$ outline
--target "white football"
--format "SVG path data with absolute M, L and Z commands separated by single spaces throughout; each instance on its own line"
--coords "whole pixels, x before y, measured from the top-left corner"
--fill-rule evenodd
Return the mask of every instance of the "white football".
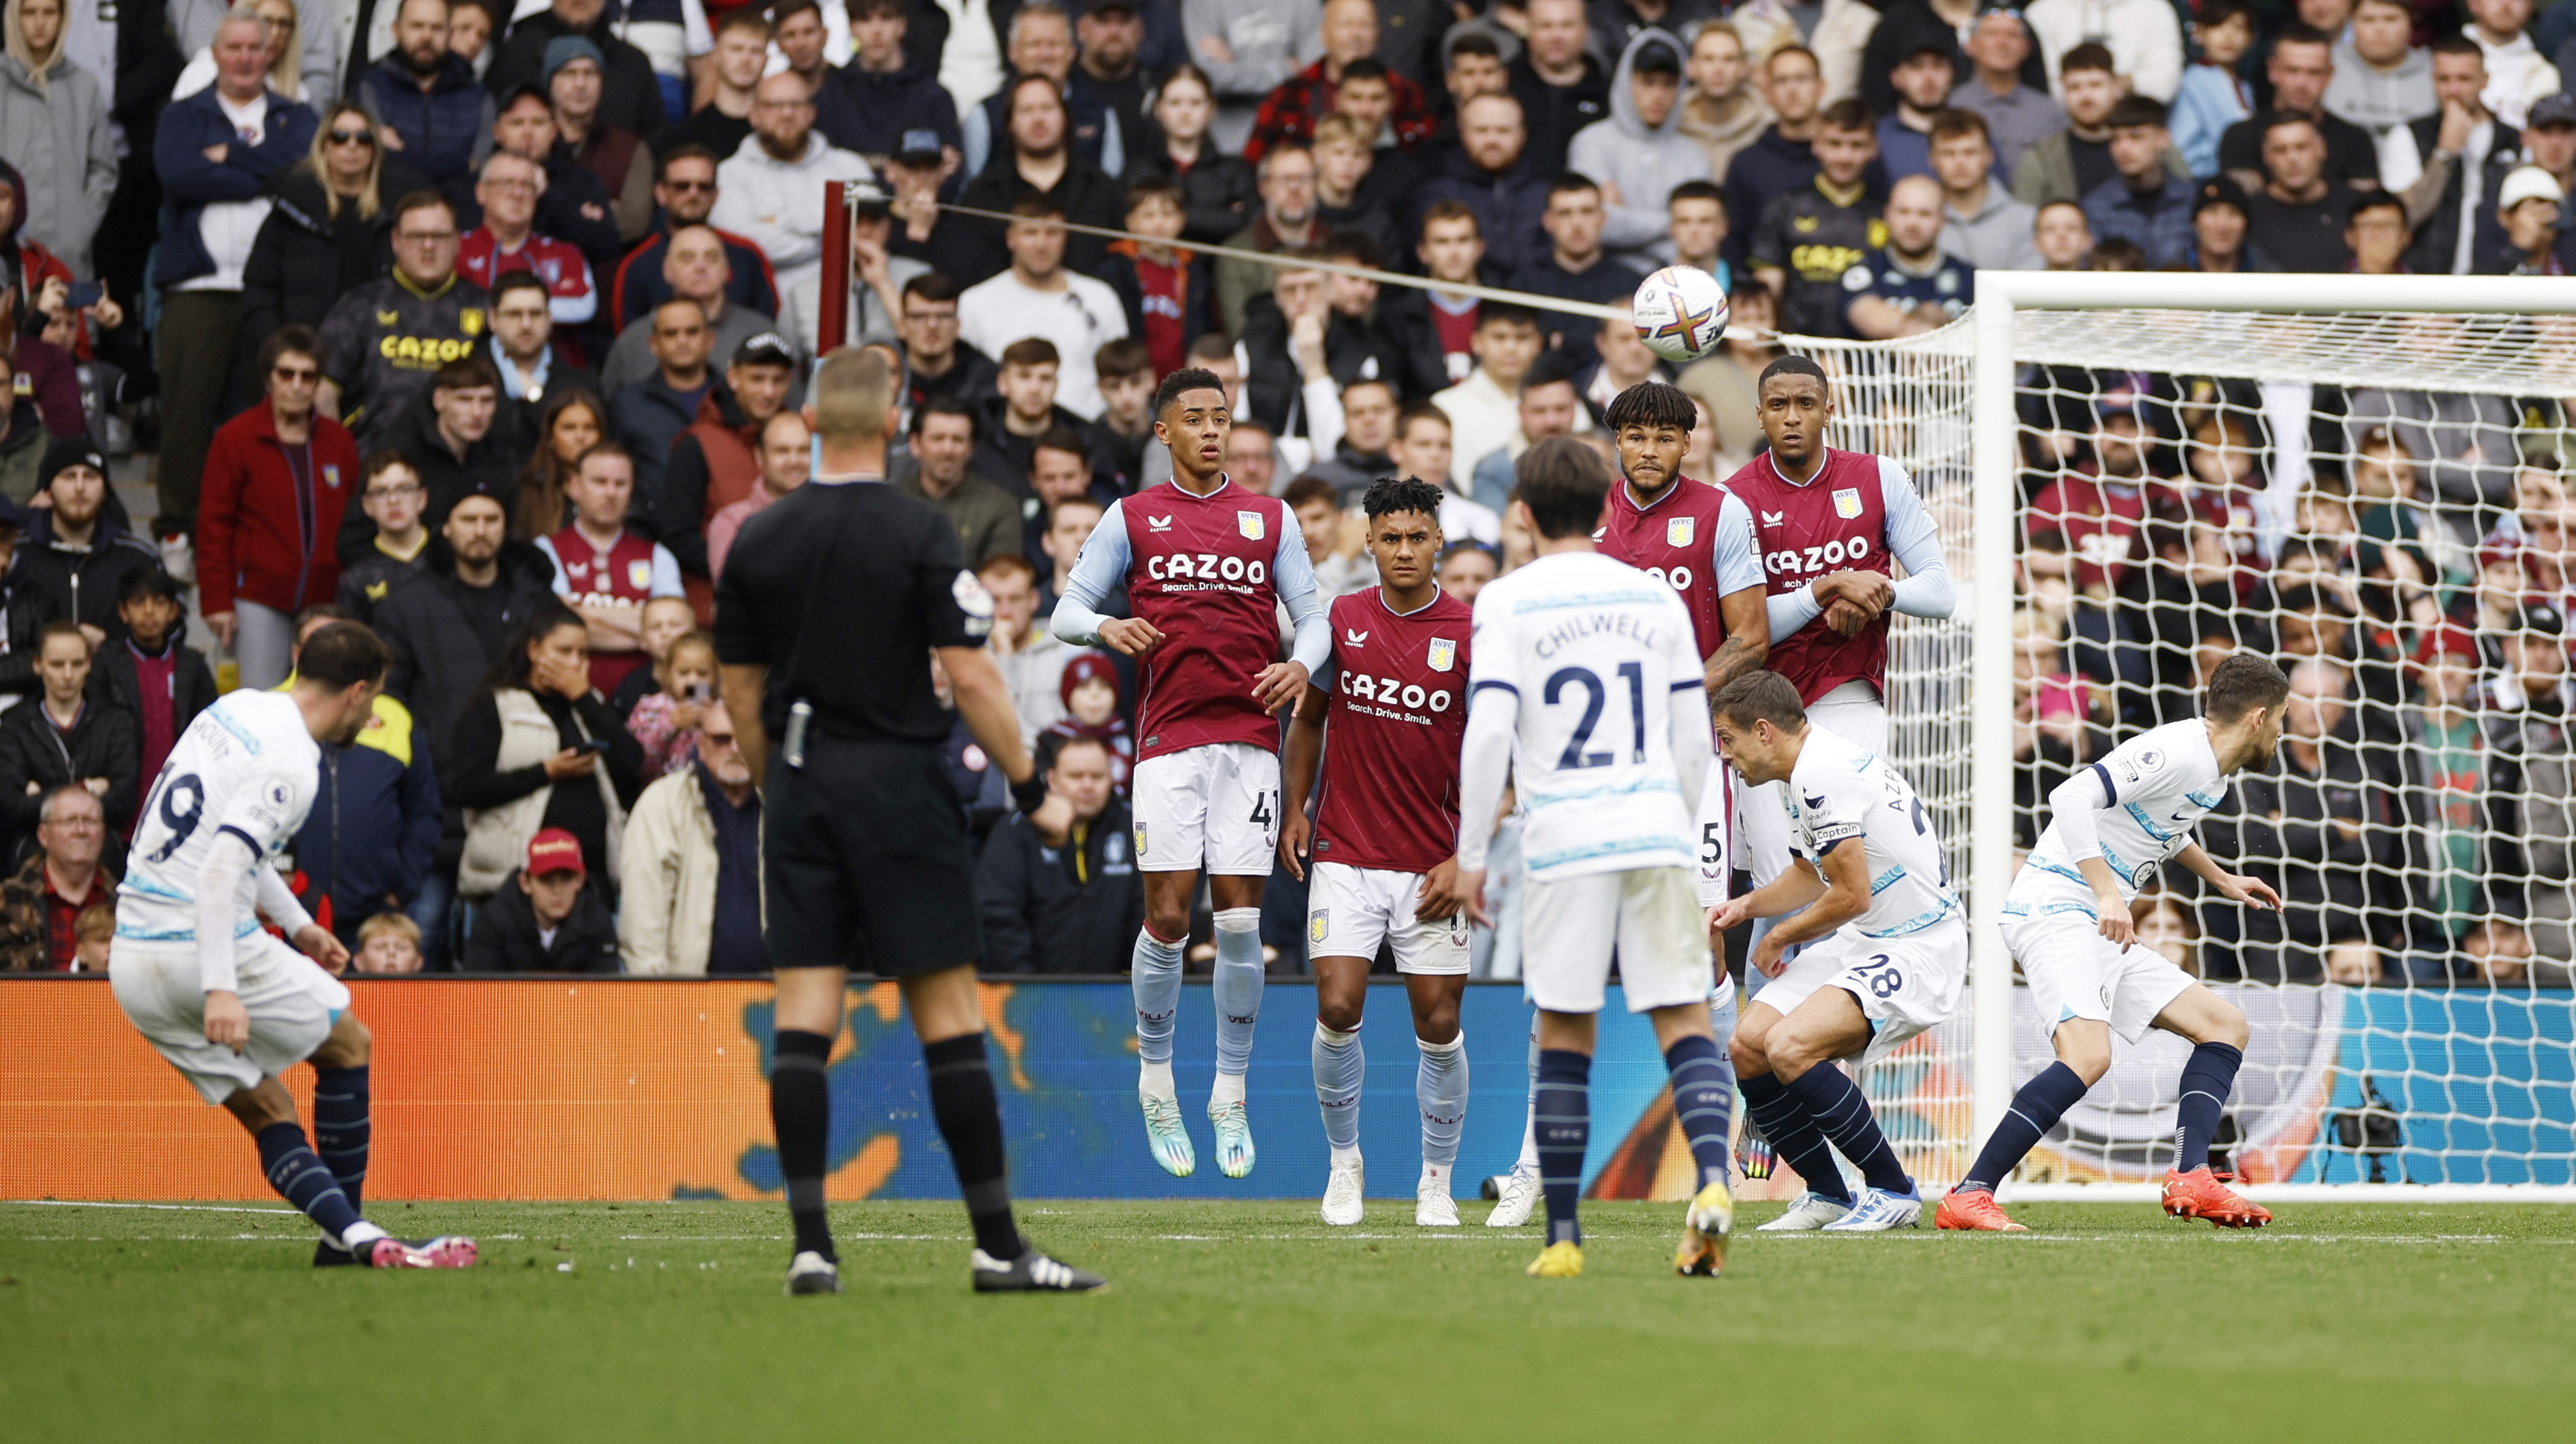
M 1729 319 L 1725 290 L 1711 273 L 1691 266 L 1670 266 L 1658 270 L 1644 280 L 1633 297 L 1632 316 L 1637 336 L 1653 353 L 1667 361 L 1681 364 L 1699 360 L 1714 350 L 1723 337 Z

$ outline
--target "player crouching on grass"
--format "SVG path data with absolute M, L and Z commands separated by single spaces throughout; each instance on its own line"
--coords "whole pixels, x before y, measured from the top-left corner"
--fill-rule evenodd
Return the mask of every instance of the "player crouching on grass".
M 285 692 L 234 691 L 200 714 L 176 744 L 145 802 L 121 896 L 109 969 L 116 1000 L 134 1026 L 209 1101 L 228 1109 L 253 1136 L 268 1183 L 324 1230 L 315 1265 L 366 1263 L 377 1268 L 462 1268 L 476 1262 L 475 1241 L 453 1235 L 415 1243 L 391 1238 L 359 1212 L 369 1150 L 369 1033 L 350 1012 L 349 989 L 334 976 L 348 963 L 348 951 L 300 905 L 270 862 L 305 822 L 320 777 L 320 744 L 345 747 L 367 723 L 391 655 L 384 643 L 366 627 L 346 622 L 328 625 L 304 643 L 294 686 Z M 315 1147 L 310 1147 L 279 1074 L 305 1060 L 315 1066 Z M 302 956 L 259 927 L 260 913 L 286 930 Z
M 1382 478 L 1370 485 L 1362 502 L 1379 586 L 1336 599 L 1330 610 L 1335 675 L 1304 693 L 1287 734 L 1279 860 L 1292 876 L 1305 877 L 1310 850 L 1314 876 L 1308 918 L 1319 1014 L 1311 1052 L 1316 1088 L 1331 1157 L 1321 1215 L 1328 1225 L 1354 1225 L 1362 1219 L 1365 1175 L 1358 1145 L 1358 1110 L 1366 1064 L 1359 1030 L 1373 961 L 1390 941 L 1409 996 L 1419 1054 L 1417 1084 L 1423 1163 L 1417 1186 L 1416 1225 L 1455 1227 L 1461 1222 L 1449 1187 L 1468 1097 L 1469 1070 L 1458 1018 L 1468 970 L 1467 924 L 1454 850 L 1472 613 L 1467 604 L 1441 591 L 1432 574 L 1442 543 L 1439 488 L 1419 479 Z M 1317 818 L 1309 825 L 1306 808 L 1321 757 L 1324 778 Z
M 1882 756 L 1810 723 L 1795 686 L 1778 673 L 1762 670 L 1721 688 L 1712 710 L 1720 755 L 1753 787 L 1781 780 L 1794 861 L 1772 881 L 1716 909 L 1716 929 L 1795 912 L 1755 941 L 1746 963 L 1771 981 L 1745 1008 L 1731 1043 L 1738 1079 L 1754 1122 L 1808 1183 L 1809 1192 L 1762 1231 L 1874 1232 L 1916 1226 L 1921 1200 L 1855 1083 L 1832 1064 L 1849 1056 L 1872 1062 L 1948 1017 L 1959 1001 L 1969 956 L 1962 906 L 1950 889 L 1941 843 L 1912 787 Z M 1868 1187 L 1858 1204 L 1843 1203 L 1835 1148 L 1861 1169 Z
M 2021 1231 L 1995 1203 L 1994 1188 L 2109 1068 L 2111 1031 L 2135 1045 L 2152 1026 L 2195 1044 L 2182 1075 L 2174 1159 L 2164 1181 L 2163 1206 L 2172 1216 L 2205 1219 L 2219 1227 L 2263 1227 L 2272 1215 L 2228 1189 L 2207 1165 L 2208 1148 L 2240 1064 L 2249 1029 L 2242 1011 L 2133 938 L 2131 902 L 2164 862 L 2177 861 L 2229 900 L 2278 910 L 2280 900 L 2268 885 L 2218 868 L 2190 835 L 2197 821 L 2224 800 L 2230 777 L 2274 760 L 2291 683 L 2275 664 L 2249 653 L 2225 658 L 2212 673 L 2199 719 L 2166 724 L 2130 739 L 2050 793 L 2051 821 L 2014 880 L 2003 905 L 2003 939 L 2028 978 L 2039 1016 L 2050 1023 L 2056 1062 L 2024 1085 L 1967 1174 L 1938 1206 L 1936 1225 L 1946 1230 Z

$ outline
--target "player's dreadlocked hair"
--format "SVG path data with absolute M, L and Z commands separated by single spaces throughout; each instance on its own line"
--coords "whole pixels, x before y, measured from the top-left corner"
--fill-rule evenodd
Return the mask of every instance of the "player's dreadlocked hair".
M 1823 369 L 1814 360 L 1801 355 L 1791 354 L 1779 357 L 1765 366 L 1757 381 L 1757 396 L 1761 393 L 1772 379 L 1783 376 L 1805 376 L 1814 378 L 1820 385 L 1830 390 L 1830 381 Z
M 1648 381 L 1629 387 L 1614 398 L 1604 413 L 1604 427 L 1614 437 L 1632 426 L 1642 426 L 1650 429 L 1672 427 L 1686 434 L 1697 424 L 1696 405 L 1687 393 L 1668 383 Z
M 1222 395 L 1226 393 L 1226 386 L 1212 371 L 1198 367 L 1186 367 L 1169 374 L 1159 385 L 1153 398 L 1151 416 L 1158 420 L 1185 393 L 1198 390 L 1214 390 Z
M 1362 502 L 1364 512 L 1371 519 L 1398 512 L 1417 512 L 1436 520 L 1441 510 L 1441 492 L 1437 486 L 1417 478 L 1388 476 L 1377 479 L 1367 489 Z

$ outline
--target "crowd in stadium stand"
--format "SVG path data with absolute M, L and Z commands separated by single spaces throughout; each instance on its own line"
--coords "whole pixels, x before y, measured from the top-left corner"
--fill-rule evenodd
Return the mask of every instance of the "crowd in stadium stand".
M 1290 502 L 1328 592 L 1374 584 L 1353 506 L 1374 477 L 1411 472 L 1444 486 L 1442 582 L 1464 597 L 1529 554 L 1503 522 L 1515 457 L 1541 438 L 1591 437 L 1620 389 L 1670 379 L 1703 408 L 1686 473 L 1718 481 L 1761 449 L 1753 386 L 1780 333 L 1881 340 L 1940 328 L 1972 301 L 1976 268 L 2559 275 L 2576 255 L 2575 0 L 2031 0 L 954 0 L 6 0 L 0 12 L 0 347 L 12 378 L 0 447 L 0 969 L 96 969 L 136 816 L 175 738 L 223 687 L 281 686 L 303 635 L 332 617 L 369 622 L 398 656 L 373 726 L 326 757 L 319 801 L 292 854 L 295 885 L 373 970 L 762 972 L 759 812 L 708 642 L 714 582 L 744 521 L 807 479 L 811 443 L 797 405 L 825 333 L 883 349 L 905 377 L 892 483 L 944 513 L 998 611 L 992 645 L 1070 826 L 1040 829 L 959 725 L 948 751 L 958 800 L 984 838 L 979 906 L 993 971 L 1118 972 L 1143 910 L 1127 814 L 1134 665 L 1055 641 L 1045 622 L 1102 507 L 1170 474 L 1146 410 L 1161 375 L 1206 365 L 1235 395 L 1231 477 Z M 2140 934 L 2211 978 L 2566 985 L 2576 950 L 2576 698 L 2565 613 L 2576 597 L 2562 410 L 2517 396 L 2319 388 L 2303 439 L 2247 380 L 2052 368 L 2023 378 L 2025 559 L 2017 584 L 2022 841 L 2050 785 L 2134 729 L 2186 714 L 2196 677 L 2235 647 L 2296 664 L 2285 761 L 2211 821 L 2211 852 L 2282 887 L 2277 919 L 2151 892 Z M 1629 328 L 1439 289 L 1474 282 L 1612 306 L 1672 262 L 1708 268 L 1731 292 L 1735 332 L 1719 352 L 1672 375 Z M 824 182 L 855 188 L 845 317 L 824 317 Z M 1302 960 L 1302 900 L 1279 878 L 1264 914 L 1283 968 Z M 1376 285 L 1317 261 L 1422 274 L 1430 289 Z

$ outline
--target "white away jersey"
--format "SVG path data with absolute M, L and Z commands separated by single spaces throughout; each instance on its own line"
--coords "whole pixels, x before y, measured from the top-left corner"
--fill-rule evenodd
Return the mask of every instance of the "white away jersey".
M 1702 689 L 1702 671 L 1690 615 L 1674 590 L 1632 567 L 1593 552 L 1545 556 L 1485 586 L 1475 601 L 1470 694 L 1500 687 L 1519 698 L 1515 778 L 1526 821 L 1523 845 L 1527 876 L 1543 881 L 1592 873 L 1696 864 L 1694 798 L 1684 798 L 1670 738 L 1671 692 Z
M 1853 924 L 1868 937 L 1895 937 L 1922 931 L 1959 910 L 1960 904 L 1950 888 L 1941 842 L 1915 790 L 1883 757 L 1812 724 L 1783 796 L 1796 853 L 1818 864 L 1834 846 L 1857 840 L 1863 848 L 1871 893 L 1869 907 Z
M 196 886 L 217 838 L 228 833 L 249 844 L 259 868 L 284 849 L 308 815 L 319 781 L 319 750 L 290 694 L 237 689 L 201 713 L 180 738 L 142 805 L 117 908 L 118 938 L 137 942 L 189 943 L 194 941 Z M 237 937 L 257 931 L 257 871 L 246 869 L 238 886 L 234 916 Z
M 2092 767 L 2110 802 L 2093 816 L 2100 853 L 2118 879 L 2123 899 L 2132 899 L 2162 865 L 2190 845 L 2195 824 L 2225 799 L 2226 787 L 2202 720 L 2188 719 L 2153 728 L 2118 745 Z M 2029 911 L 2068 910 L 2094 913 L 2093 894 L 2061 825 L 2052 818 L 2008 893 L 2008 905 L 2025 904 Z

